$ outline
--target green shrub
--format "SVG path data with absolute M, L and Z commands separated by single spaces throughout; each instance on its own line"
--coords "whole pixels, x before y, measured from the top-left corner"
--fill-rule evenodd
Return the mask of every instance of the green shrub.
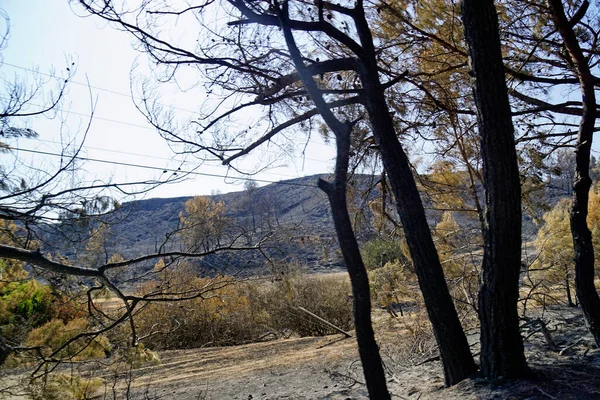
M 382 267 L 389 262 L 394 262 L 405 263 L 408 261 L 406 244 L 403 240 L 387 238 L 378 238 L 365 243 L 361 248 L 361 254 L 363 258 L 363 261 L 367 270 L 373 270 Z
M 23 344 L 31 330 L 39 327 L 54 319 L 59 319 L 66 323 L 76 318 L 80 318 L 85 315 L 85 311 L 74 302 L 63 295 L 52 291 L 50 287 L 34 280 L 16 281 L 0 285 L 0 328 L 5 339 L 12 343 Z
M 129 347 L 126 352 L 124 360 L 128 365 L 134 368 L 139 368 L 145 365 L 150 364 L 156 365 L 161 363 L 161 359 L 157 353 L 146 348 L 143 343 L 141 343 L 134 347 Z
M 38 283 L 34 280 L 30 280 L 23 282 L 12 282 L 7 284 L 1 289 L 0 293 L 2 300 L 0 307 L 0 325 L 12 324 L 16 322 L 21 323 L 25 321 L 30 321 L 33 326 L 38 326 L 50 320 L 52 316 L 52 295 L 49 287 Z
M 413 272 L 404 265 L 397 262 L 389 262 L 380 268 L 369 271 L 369 279 L 371 291 L 371 297 L 374 303 L 383 307 L 387 306 L 393 302 L 400 303 L 402 299 L 408 297 L 412 299 L 414 290 L 413 289 L 416 284 L 416 278 Z
M 85 378 L 80 376 L 63 374 L 53 374 L 48 376 L 45 380 L 40 379 L 31 383 L 28 388 L 29 395 L 35 400 L 85 400 L 95 398 L 99 395 L 100 390 L 104 381 L 100 378 Z
M 90 327 L 87 319 L 79 318 L 71 321 L 66 324 L 62 320 L 54 319 L 45 324 L 40 327 L 34 329 L 27 335 L 26 345 L 31 347 L 40 346 L 45 356 L 49 355 L 63 346 L 72 338 L 81 333 L 88 331 Z M 82 337 L 71 343 L 59 352 L 56 356 L 63 358 L 69 358 L 75 361 L 97 358 L 104 358 L 111 346 L 108 340 L 105 336 L 100 335 L 95 337 Z

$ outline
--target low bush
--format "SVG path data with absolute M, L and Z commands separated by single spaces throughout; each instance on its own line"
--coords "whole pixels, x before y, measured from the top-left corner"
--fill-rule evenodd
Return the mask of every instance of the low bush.
M 384 266 L 388 263 L 406 263 L 410 260 L 407 255 L 408 251 L 406 243 L 404 239 L 383 238 L 378 238 L 370 241 L 361 246 L 361 252 L 365 266 L 370 271 Z
M 387 263 L 382 267 L 369 271 L 369 279 L 371 291 L 371 297 L 374 304 L 382 307 L 386 307 L 393 303 L 400 303 L 407 299 L 413 301 L 418 298 L 418 293 L 416 276 L 406 265 L 396 261 Z
M 103 385 L 103 380 L 100 378 L 85 378 L 80 376 L 69 374 L 52 374 L 43 379 L 39 379 L 31 383 L 28 387 L 28 394 L 35 400 L 85 400 L 95 398 L 99 395 L 100 390 Z
M 179 276 L 169 275 L 170 287 L 164 292 L 191 293 L 196 289 L 200 293 L 197 298 L 183 301 L 151 303 L 140 312 L 136 318 L 136 325 L 140 336 L 147 336 L 144 343 L 154 349 L 173 349 L 192 348 L 210 345 L 214 346 L 231 345 L 255 341 L 264 330 L 260 314 L 253 310 L 244 285 L 234 284 L 230 277 L 198 278 L 185 271 L 179 271 Z M 148 288 L 157 288 L 158 284 L 149 284 L 140 291 L 146 293 Z
M 77 318 L 65 324 L 62 320 L 54 319 L 45 324 L 40 327 L 34 329 L 27 335 L 26 346 L 33 347 L 39 346 L 44 356 L 48 356 L 63 346 L 72 338 L 84 332 L 88 332 L 90 327 L 87 319 L 83 318 Z M 71 360 L 75 361 L 97 358 L 104 358 L 111 347 L 109 341 L 105 336 L 100 335 L 98 336 L 85 336 L 78 339 L 68 345 L 57 353 L 56 357 L 73 359 Z
M 162 302 L 149 304 L 136 317 L 136 328 L 140 337 L 147 337 L 142 341 L 151 349 L 175 349 L 232 345 L 258 341 L 265 337 L 297 335 L 302 336 L 324 335 L 334 333 L 333 329 L 299 311 L 296 307 L 303 307 L 327 320 L 343 329 L 352 329 L 352 302 L 349 296 L 350 290 L 348 281 L 335 276 L 294 275 L 278 281 L 235 282 L 230 278 L 224 277 L 210 278 L 176 277 L 170 276 L 169 282 L 186 282 L 186 286 L 192 284 L 196 287 L 212 288 L 196 299 L 174 302 Z M 140 293 L 159 286 L 153 282 L 140 289 Z M 180 276 L 188 273 L 180 271 Z
M 28 337 L 32 331 L 54 320 L 59 324 L 66 323 L 76 318 L 85 317 L 85 311 L 63 294 L 53 291 L 50 286 L 41 283 L 33 279 L 24 279 L 7 283 L 0 283 L 0 327 L 3 337 L 8 343 L 15 344 L 20 346 L 27 342 Z M 16 367 L 23 361 L 11 354 L 3 367 Z
M 311 275 L 298 274 L 269 284 L 264 284 L 253 297 L 254 306 L 259 310 L 263 310 L 269 317 L 269 327 L 281 334 L 291 332 L 300 336 L 319 336 L 337 333 L 334 329 L 312 318 L 300 311 L 297 307 L 302 307 L 344 330 L 349 330 L 353 328 L 351 289 L 347 278 L 336 275 Z
M 49 286 L 42 285 L 34 280 L 22 281 L 11 282 L 3 286 L 0 290 L 0 295 L 2 300 L 0 303 L 0 325 L 9 325 L 17 323 L 22 324 L 26 322 L 34 326 L 38 326 L 50 320 L 52 316 L 53 300 Z
M 139 368 L 146 365 L 151 364 L 155 365 L 161 363 L 161 359 L 157 353 L 150 350 L 145 347 L 144 344 L 141 343 L 134 347 L 128 347 L 126 351 L 125 356 L 122 361 L 124 361 L 127 366 L 131 368 Z

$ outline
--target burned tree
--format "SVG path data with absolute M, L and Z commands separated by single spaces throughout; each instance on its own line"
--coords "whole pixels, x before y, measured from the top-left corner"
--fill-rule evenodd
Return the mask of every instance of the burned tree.
M 584 0 L 571 18 L 567 17 L 561 0 L 548 0 L 548 6 L 554 23 L 568 53 L 567 58 L 572 71 L 579 81 L 582 98 L 582 114 L 577 136 L 575 148 L 575 175 L 573 183 L 572 204 L 570 212 L 570 223 L 575 255 L 575 279 L 577 295 L 596 343 L 600 346 L 600 299 L 594 283 L 594 251 L 591 233 L 587 224 L 589 193 L 592 182 L 590 175 L 590 155 L 597 114 L 597 104 L 595 92 L 599 79 L 592 74 L 590 63 L 590 58 L 585 56 L 574 28 L 584 17 L 590 6 L 588 1 Z M 587 29 L 593 30 L 588 24 Z M 596 30 L 595 37 L 599 37 Z
M 139 105 L 168 141 L 181 143 L 181 151 L 203 154 L 233 168 L 237 159 L 274 140 L 286 129 L 310 128 L 319 115 L 337 137 L 336 123 L 324 116 L 330 112 L 336 114 L 350 106 L 360 106 L 372 134 L 364 143 L 375 143 L 388 176 L 438 344 L 444 367 L 446 384 L 452 385 L 472 374 L 476 368 L 444 277 L 409 161 L 398 137 L 398 121 L 394 119 L 386 100 L 387 92 L 404 81 L 405 74 L 387 70 L 381 60 L 390 56 L 390 50 L 372 36 L 370 21 L 376 17 L 377 11 L 364 5 L 362 1 L 342 5 L 323 1 L 311 4 L 300 1 L 271 2 L 229 1 L 229 7 L 216 6 L 210 2 L 202 2 L 177 8 L 147 2 L 135 13 L 143 18 L 131 20 L 128 11 L 112 2 L 98 2 L 81 0 L 85 9 L 126 30 L 136 37 L 152 61 L 163 67 L 162 73 L 175 79 L 179 70 L 189 66 L 206 79 L 207 94 L 219 93 L 223 106 L 192 122 L 196 132 L 186 131 L 186 125 L 165 124 L 164 114 L 148 100 Z M 172 18 L 182 18 L 187 15 L 200 25 L 197 43 L 177 43 L 166 39 L 161 28 Z M 260 109 L 263 122 L 215 140 L 205 139 L 209 132 L 214 132 L 236 113 L 251 109 Z M 320 106 L 308 88 L 308 80 L 302 77 L 285 32 L 297 35 L 296 42 L 302 53 L 298 54 L 305 66 L 305 75 L 316 81 L 324 99 Z M 228 24 L 215 29 L 203 22 L 212 15 L 227 15 Z
M 502 59 L 497 16 L 493 1 L 475 1 L 465 0 L 462 6 L 465 35 L 469 47 L 470 61 L 474 78 L 474 95 L 478 113 L 478 121 L 484 172 L 483 181 L 487 209 L 485 213 L 483 275 L 479 298 L 479 313 L 481 325 L 481 370 L 486 377 L 494 379 L 501 377 L 519 377 L 526 374 L 527 370 L 517 312 L 517 303 L 519 296 L 519 278 L 521 263 L 521 192 L 519 171 L 513 133 L 513 127 Z

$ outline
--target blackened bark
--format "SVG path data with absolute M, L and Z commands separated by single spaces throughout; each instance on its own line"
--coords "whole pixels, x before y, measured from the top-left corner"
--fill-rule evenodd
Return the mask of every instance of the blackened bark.
M 5 341 L 2 333 L 2 329 L 0 327 L 0 367 L 4 364 L 6 360 L 13 350 Z
M 435 335 L 444 369 L 445 385 L 451 386 L 470 376 L 478 370 L 473 359 L 467 339 L 459 319 L 445 280 L 438 254 L 434 244 L 423 206 L 412 172 L 408 158 L 402 147 L 396 134 L 389 108 L 386 102 L 384 90 L 380 82 L 373 40 L 360 2 L 355 9 L 358 32 L 364 52 L 362 59 L 363 68 L 360 72 L 363 88 L 364 102 L 375 139 L 379 147 L 383 162 L 396 202 L 396 207 L 400 217 L 429 318 Z
M 344 134 L 336 133 L 337 154 L 334 181 L 330 183 L 320 179 L 317 185 L 327 194 L 331 207 L 333 220 L 343 258 L 350 277 L 354 301 L 353 310 L 357 343 L 370 399 L 390 399 L 386 383 L 382 362 L 372 326 L 370 292 L 368 275 L 361 256 L 348 211 L 346 194 L 347 186 L 347 180 L 346 176 L 349 156 L 350 133 Z
M 514 140 L 514 133 L 502 59 L 497 14 L 492 0 L 464 0 L 462 4 L 462 16 L 466 41 L 468 45 L 471 66 L 474 78 L 473 89 L 477 111 L 483 163 L 485 198 L 486 203 L 482 279 L 479 297 L 479 308 L 481 327 L 481 372 L 486 377 L 492 379 L 524 376 L 528 373 L 518 321 L 517 309 L 521 251 L 521 194 L 518 165 Z
M 569 269 L 568 265 L 565 265 L 564 268 L 566 293 L 569 307 L 575 307 L 576 305 L 573 301 L 572 295 L 571 292 L 571 286 L 569 274 Z
M 438 346 L 444 370 L 445 385 L 451 386 L 470 376 L 477 371 L 466 337 L 447 286 L 437 251 L 435 247 L 427 221 L 423 205 L 407 157 L 395 135 L 391 118 L 382 92 L 378 95 L 368 96 L 366 105 L 373 130 L 396 202 L 396 207 L 402 223 L 406 239 L 427 310 Z M 365 89 L 370 85 L 365 82 Z M 371 87 L 372 92 L 377 89 Z
M 584 55 L 572 27 L 583 17 L 589 6 L 589 1 L 585 0 L 573 20 L 569 21 L 566 16 L 561 0 L 548 0 L 553 20 L 561 36 L 569 54 L 580 83 L 582 94 L 583 112 L 578 133 L 575 153 L 576 157 L 575 175 L 573 184 L 572 205 L 570 213 L 570 223 L 574 246 L 575 264 L 575 284 L 578 298 L 587 320 L 589 328 L 594 337 L 596 344 L 600 347 L 600 299 L 594 285 L 594 252 L 591 233 L 587 224 L 589 192 L 592 181 L 589 175 L 590 157 L 595 121 L 597 117 L 596 100 L 594 86 L 595 80 L 591 72 L 587 59 Z
M 352 123 L 340 121 L 328 107 L 319 88 L 304 63 L 289 26 L 288 3 L 284 2 L 281 8 L 277 10 L 286 43 L 293 61 L 300 77 L 320 114 L 335 135 L 337 152 L 333 184 L 320 179 L 318 185 L 327 195 L 330 202 L 334 224 L 343 258 L 350 277 L 354 299 L 353 308 L 356 337 L 367 388 L 371 399 L 378 399 L 387 400 L 391 398 L 388 391 L 382 362 L 372 326 L 371 314 L 370 290 L 367 272 L 362 259 L 348 212 L 346 194 Z

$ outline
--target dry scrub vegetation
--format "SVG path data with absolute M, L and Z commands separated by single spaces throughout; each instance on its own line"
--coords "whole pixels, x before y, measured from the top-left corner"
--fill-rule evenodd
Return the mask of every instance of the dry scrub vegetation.
M 158 288 L 186 294 L 186 287 L 210 287 L 214 289 L 202 296 L 185 301 L 149 303 L 135 313 L 136 329 L 141 342 L 134 347 L 127 343 L 130 332 L 128 325 L 89 340 L 83 338 L 62 350 L 60 355 L 73 363 L 43 370 L 38 379 L 18 375 L 19 369 L 13 370 L 2 380 L 3 398 L 58 399 L 64 400 L 137 398 L 152 399 L 177 397 L 183 399 L 257 398 L 274 399 L 294 398 L 317 399 L 367 398 L 354 338 L 345 340 L 329 327 L 301 312 L 298 307 L 309 310 L 344 330 L 352 331 L 351 291 L 346 273 L 319 275 L 304 274 L 298 269 L 287 270 L 273 278 L 237 280 L 230 276 L 199 278 L 189 268 L 161 271 L 160 281 L 148 281 L 134 289 L 138 293 L 157 293 Z M 489 387 L 474 379 L 445 391 L 435 340 L 410 263 L 400 255 L 386 262 L 376 260 L 369 264 L 375 328 L 391 390 L 398 398 L 467 399 L 510 398 L 595 398 L 599 395 L 596 374 L 600 357 L 577 309 L 568 306 L 564 288 L 559 282 L 544 278 L 546 270 L 524 272 L 520 310 L 527 355 L 536 378 Z M 25 342 L 46 356 L 64 344 L 68 338 L 89 328 L 92 321 L 72 302 L 60 302 L 63 311 L 64 320 L 54 317 L 30 330 Z M 471 253 L 446 259 L 448 280 L 474 353 L 478 352 L 478 326 L 475 299 L 468 290 L 467 270 L 476 276 L 476 265 L 467 261 L 474 257 Z M 108 299 L 98 299 L 97 304 L 109 317 L 119 315 L 118 303 Z M 26 352 L 11 356 L 10 368 L 31 365 Z
M 209 296 L 178 302 L 149 303 L 136 317 L 137 328 L 142 336 L 148 336 L 143 341 L 147 347 L 158 350 L 235 345 L 276 338 L 295 336 L 321 336 L 336 332 L 299 311 L 297 307 L 302 307 L 324 318 L 340 328 L 348 330 L 352 328 L 352 314 L 349 283 L 344 279 L 329 275 L 308 275 L 297 272 L 285 275 L 275 280 L 258 279 L 234 282 L 232 277 L 199 278 L 184 269 L 169 274 L 165 278 L 172 282 L 179 281 L 197 287 L 212 285 L 217 281 L 222 285 L 219 289 L 211 291 Z M 152 286 L 152 281 L 143 286 Z
M 85 336 L 65 346 L 67 340 L 90 329 L 94 321 L 92 317 L 85 318 L 85 309 L 75 301 L 69 301 L 70 307 L 80 310 L 62 319 L 54 317 L 54 308 L 43 308 L 53 312 L 46 323 L 38 323 L 28 331 L 23 341 L 31 350 L 13 354 L 3 370 L 21 367 L 36 367 L 35 361 L 53 355 L 49 360 L 60 359 L 71 364 L 70 375 L 59 365 L 56 373 L 52 373 L 57 366 L 50 363 L 35 371 L 36 379 L 29 381 L 25 378 L 16 385 L 4 380 L 0 393 L 8 397 L 21 392 L 35 399 L 55 399 L 58 393 L 63 393 L 63 398 L 84 399 L 96 394 L 108 385 L 130 379 L 133 370 L 142 366 L 160 361 L 157 351 L 234 345 L 290 337 L 321 336 L 335 333 L 333 329 L 299 311 L 298 306 L 307 309 L 345 330 L 352 330 L 352 310 L 348 280 L 337 275 L 309 275 L 294 271 L 279 275 L 277 279 L 263 279 L 237 280 L 229 276 L 218 276 L 211 278 L 200 278 L 189 269 L 184 267 L 173 270 L 163 270 L 160 281 L 147 281 L 134 290 L 139 294 L 158 293 L 157 288 L 186 296 L 186 288 L 211 287 L 205 295 L 187 300 L 148 303 L 137 311 L 134 318 L 139 343 L 133 347 L 126 341 L 131 333 L 129 325 L 124 324 L 103 334 L 90 337 Z M 83 365 L 86 360 L 93 364 L 99 362 L 103 371 L 113 371 L 112 377 L 90 377 L 90 371 L 83 366 L 85 379 L 73 372 L 73 365 Z M 95 303 L 107 319 L 116 319 L 122 313 L 117 302 L 99 298 Z

